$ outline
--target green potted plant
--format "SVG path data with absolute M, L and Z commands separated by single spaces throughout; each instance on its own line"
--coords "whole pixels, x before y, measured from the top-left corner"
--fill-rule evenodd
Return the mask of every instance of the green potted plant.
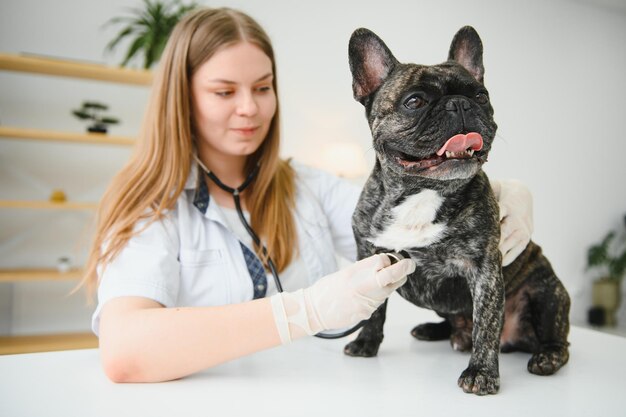
M 119 120 L 115 118 L 102 116 L 101 112 L 108 110 L 108 106 L 99 102 L 87 101 L 82 103 L 81 109 L 71 111 L 74 115 L 82 120 L 90 120 L 91 122 L 87 129 L 90 133 L 107 133 L 108 129 L 108 125 L 119 123 Z
M 587 269 L 595 269 L 601 272 L 601 276 L 594 281 L 592 289 L 592 295 L 593 307 L 604 309 L 604 324 L 611 326 L 616 326 L 616 321 L 615 314 L 620 306 L 621 300 L 621 281 L 626 273 L 626 232 L 626 215 L 624 218 L 624 229 L 619 234 L 615 231 L 610 231 L 601 242 L 590 247 L 587 254 Z
M 109 20 L 105 25 L 124 23 L 126 25 L 106 47 L 106 52 L 114 49 L 123 38 L 131 37 L 132 41 L 121 66 L 126 66 L 132 58 L 142 53 L 144 58 L 143 67 L 148 70 L 158 61 L 174 26 L 187 12 L 197 7 L 195 3 L 187 5 L 181 4 L 180 0 L 167 1 L 153 0 L 143 0 L 144 8 L 131 8 L 131 16 L 116 17 Z

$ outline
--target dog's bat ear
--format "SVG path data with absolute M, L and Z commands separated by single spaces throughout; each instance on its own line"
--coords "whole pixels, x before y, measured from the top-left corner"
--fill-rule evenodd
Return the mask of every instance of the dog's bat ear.
M 457 32 L 452 41 L 449 52 L 448 59 L 459 63 L 471 73 L 477 81 L 483 83 L 484 76 L 483 57 L 483 48 L 481 40 L 478 34 L 474 28 L 470 26 L 465 26 Z
M 366 28 L 361 28 L 354 31 L 350 39 L 349 46 L 349 62 L 350 68 L 353 78 L 353 94 L 355 99 L 364 105 L 368 104 L 370 95 L 376 91 L 396 66 L 398 62 L 382 40 L 375 34 Z

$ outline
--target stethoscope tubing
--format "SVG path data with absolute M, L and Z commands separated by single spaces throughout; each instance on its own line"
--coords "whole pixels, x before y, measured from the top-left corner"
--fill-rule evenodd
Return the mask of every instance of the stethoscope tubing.
M 210 179 L 223 190 L 232 194 L 237 212 L 240 220 L 247 232 L 253 240 L 261 249 L 274 280 L 278 292 L 282 294 L 283 290 L 275 265 L 268 252 L 266 247 L 262 243 L 259 238 L 245 218 L 240 200 L 240 193 L 244 191 L 251 183 L 258 173 L 259 169 L 258 163 L 240 186 L 236 189 L 223 184 L 218 177 L 203 164 L 195 154 L 195 159 Z M 322 332 L 315 334 L 316 337 L 326 339 L 335 339 L 342 338 L 351 334 L 360 329 L 366 323 L 366 319 L 346 330 L 335 333 L 328 333 Z M 404 257 L 397 253 L 387 253 L 393 264 Z

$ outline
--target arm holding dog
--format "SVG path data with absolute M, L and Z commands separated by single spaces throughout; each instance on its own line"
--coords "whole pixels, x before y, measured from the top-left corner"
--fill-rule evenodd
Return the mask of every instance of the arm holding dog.
M 495 196 L 499 204 L 499 214 L 501 229 L 501 236 L 499 248 L 503 256 L 503 266 L 507 266 L 513 262 L 521 253 L 530 241 L 533 230 L 533 204 L 532 195 L 526 186 L 518 180 L 491 180 L 491 185 Z

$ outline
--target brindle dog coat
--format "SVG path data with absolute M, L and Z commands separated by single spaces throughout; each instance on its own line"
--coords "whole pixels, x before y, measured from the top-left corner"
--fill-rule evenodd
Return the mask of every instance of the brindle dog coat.
M 483 82 L 482 43 L 474 28 L 464 27 L 453 38 L 447 62 L 432 66 L 399 63 L 380 38 L 367 29 L 357 29 L 350 38 L 349 53 L 355 98 L 364 105 L 371 130 L 376 157 L 375 167 L 364 187 L 352 221 L 360 259 L 381 252 L 404 251 L 417 263 L 417 269 L 398 291 L 402 297 L 416 305 L 434 310 L 445 321 L 418 325 L 411 334 L 421 340 L 450 340 L 454 350 L 472 350 L 469 364 L 457 382 L 465 392 L 480 394 L 497 393 L 499 386 L 498 352 L 518 350 L 532 352 L 527 369 L 532 373 L 545 376 L 554 373 L 568 361 L 569 296 L 537 244 L 531 242 L 513 263 L 502 269 L 498 246 L 500 235 L 498 206 L 488 180 L 481 168 L 490 150 L 497 129 L 488 93 Z M 345 353 L 354 356 L 375 356 L 382 341 L 386 302 L 369 319 L 356 339 L 345 347 Z

